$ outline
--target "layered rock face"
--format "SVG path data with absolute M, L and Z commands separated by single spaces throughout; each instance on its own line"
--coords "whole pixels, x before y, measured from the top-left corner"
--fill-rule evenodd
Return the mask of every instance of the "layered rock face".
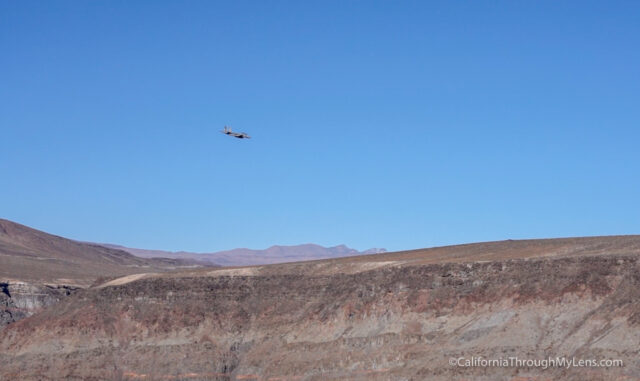
M 70 295 L 78 288 L 64 285 L 58 286 L 33 284 L 22 282 L 5 282 L 0 284 L 0 329 L 9 324 L 30 316 L 44 308 L 55 304 L 65 297 Z
M 324 263 L 235 269 L 133 277 L 78 292 L 50 308 L 0 330 L 0 379 L 40 380 L 45 379 L 86 380 L 122 379 L 133 380 L 536 380 L 630 380 L 640 378 L 640 263 L 636 254 L 601 255 L 495 260 L 485 262 L 437 263 L 410 262 L 399 257 L 383 257 L 340 263 L 329 271 Z M 593 367 L 462 367 L 471 358 L 536 360 L 561 357 L 577 360 L 622 360 L 623 366 Z

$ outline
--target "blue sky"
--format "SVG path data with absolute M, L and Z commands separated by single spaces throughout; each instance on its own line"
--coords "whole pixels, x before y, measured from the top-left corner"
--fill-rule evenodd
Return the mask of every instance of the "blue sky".
M 0 216 L 70 238 L 158 249 L 204 251 L 312 242 L 324 245 L 346 244 L 355 248 L 384 247 L 394 250 L 489 240 L 640 233 L 640 2 L 539 1 L 433 2 L 417 1 L 45 1 L 1 2 L 0 20 Z M 232 139 L 217 132 L 227 124 L 254 137 L 247 141 Z

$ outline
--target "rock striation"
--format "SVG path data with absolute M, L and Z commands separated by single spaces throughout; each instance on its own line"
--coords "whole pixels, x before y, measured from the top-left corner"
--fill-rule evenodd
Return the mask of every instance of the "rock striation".
M 0 282 L 0 330 L 5 326 L 24 318 L 30 316 L 44 308 L 55 304 L 78 289 L 77 287 L 61 285 L 57 286 L 32 284 L 24 282 Z
M 140 380 L 614 380 L 640 379 L 640 236 L 535 241 L 509 241 L 292 264 L 128 276 L 77 292 L 55 305 L 0 330 L 0 379 L 42 380 L 94 380 L 113 379 Z M 534 366 L 463 366 L 465 358 L 537 360 L 560 357 L 579 360 L 619 360 L 622 366 L 553 366 L 546 369 Z

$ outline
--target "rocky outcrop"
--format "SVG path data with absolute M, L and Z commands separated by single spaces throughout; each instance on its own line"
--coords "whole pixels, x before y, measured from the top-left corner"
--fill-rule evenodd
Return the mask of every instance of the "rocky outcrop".
M 64 285 L 56 285 L 58 286 L 33 284 L 22 282 L 0 282 L 0 329 L 9 324 L 30 316 L 44 308 L 57 303 L 64 298 L 72 294 L 78 288 Z

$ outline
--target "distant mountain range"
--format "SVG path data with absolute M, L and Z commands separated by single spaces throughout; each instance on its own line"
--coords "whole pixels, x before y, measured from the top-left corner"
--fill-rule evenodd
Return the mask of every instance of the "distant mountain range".
M 125 251 L 136 256 L 144 258 L 165 258 L 196 261 L 194 262 L 213 264 L 221 266 L 239 266 L 269 264 L 346 257 L 367 254 L 385 253 L 387 249 L 377 248 L 360 251 L 341 245 L 330 247 L 325 247 L 315 244 L 304 244 L 292 246 L 272 246 L 263 250 L 258 250 L 242 248 L 210 253 L 178 252 L 132 248 L 111 244 L 99 244 L 106 247 Z

